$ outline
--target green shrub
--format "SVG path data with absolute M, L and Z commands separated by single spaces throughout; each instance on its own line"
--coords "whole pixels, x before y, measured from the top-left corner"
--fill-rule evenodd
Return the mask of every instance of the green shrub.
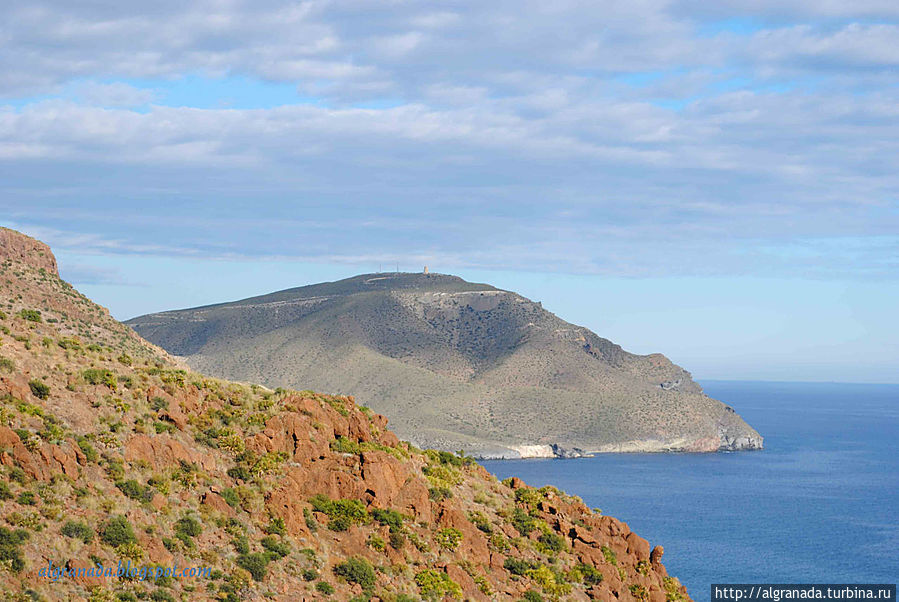
M 435 541 L 440 547 L 451 551 L 457 549 L 462 540 L 463 534 L 458 529 L 452 528 L 443 528 L 436 533 L 435 537 Z
M 42 322 L 41 312 L 38 310 L 23 309 L 17 314 L 21 317 L 27 321 L 35 322 L 38 323 Z
M 248 554 L 250 550 L 249 541 L 246 535 L 239 535 L 231 540 L 231 543 L 235 550 L 238 554 Z
M 510 521 L 512 525 L 522 536 L 526 536 L 534 530 L 537 527 L 535 519 L 522 509 L 516 507 L 514 510 Z
M 529 590 L 524 593 L 521 599 L 522 602 L 543 602 L 544 598 L 535 590 Z
M 76 350 L 81 348 L 81 343 L 77 339 L 71 338 L 63 338 L 59 340 L 58 339 L 57 344 L 60 348 L 68 350 L 71 349 Z
M 184 516 L 175 523 L 174 528 L 175 536 L 189 548 L 193 546 L 192 538 L 202 534 L 202 525 L 196 518 L 189 516 Z
M 324 581 L 320 581 L 316 583 L 315 590 L 325 595 L 329 595 L 333 594 L 335 590 L 332 585 Z
M 383 525 L 389 526 L 391 532 L 401 531 L 403 528 L 403 524 L 404 518 L 402 514 L 392 509 L 375 509 L 370 513 L 373 519 Z
M 354 524 L 365 524 L 370 522 L 370 515 L 362 502 L 358 500 L 345 499 L 331 500 L 322 495 L 317 495 L 309 500 L 314 510 L 328 515 L 330 520 L 328 525 L 329 529 L 336 531 L 344 531 Z
M 415 580 L 420 589 L 421 596 L 428 600 L 441 600 L 448 595 L 455 598 L 462 598 L 462 591 L 459 585 L 452 581 L 446 573 L 431 569 L 427 569 L 416 574 Z
M 460 451 L 458 455 L 451 452 L 429 449 L 424 451 L 430 462 L 445 465 L 460 467 L 474 463 L 474 459 L 466 456 Z
M 22 468 L 18 466 L 9 468 L 9 479 L 23 485 L 28 482 L 28 477 Z
M 263 553 L 253 553 L 251 554 L 241 554 L 237 559 L 238 566 L 247 570 L 256 581 L 262 581 L 265 577 L 269 560 L 268 555 Z
M 374 569 L 368 561 L 360 557 L 352 557 L 342 563 L 335 566 L 333 572 L 338 576 L 343 578 L 349 582 L 359 584 L 365 589 L 369 589 L 373 587 L 375 583 L 375 574 Z
M 489 546 L 493 549 L 502 552 L 506 552 L 510 547 L 509 541 L 500 533 L 498 532 L 491 535 L 488 541 Z
M 629 586 L 629 590 L 631 594 L 635 599 L 640 600 L 649 600 L 649 593 L 645 586 L 638 584 L 633 584 Z
M 357 442 L 342 436 L 338 436 L 335 440 L 331 441 L 330 445 L 330 449 L 339 453 L 345 453 L 356 454 L 360 453 L 360 444 Z
M 232 488 L 227 488 L 222 491 L 222 496 L 226 503 L 233 508 L 238 508 L 240 504 L 240 499 L 236 491 Z
M 92 368 L 91 369 L 87 369 L 82 372 L 82 377 L 86 383 L 93 385 L 105 385 L 114 391 L 117 387 L 117 382 L 115 374 L 108 370 Z
M 538 565 L 535 563 L 517 558 L 507 557 L 504 562 L 504 568 L 514 575 L 521 576 L 526 575 L 528 571 L 536 569 Z
M 516 490 L 515 491 L 514 495 L 516 502 L 526 505 L 531 509 L 534 509 L 538 503 L 544 499 L 544 495 L 539 490 L 528 487 L 523 487 Z
M 23 505 L 32 505 L 32 506 L 37 504 L 37 499 L 34 493 L 30 491 L 25 491 L 19 494 L 17 499 L 17 503 Z
M 552 569 L 545 565 L 541 564 L 535 568 L 530 570 L 525 574 L 538 583 L 545 592 L 551 594 L 554 598 L 568 593 L 573 589 L 570 584 L 566 583 L 564 575 Z
M 89 462 L 97 462 L 99 458 L 99 454 L 97 452 L 86 438 L 82 436 L 78 436 L 76 440 L 79 447 L 84 454 L 86 458 Z
M 246 481 L 250 480 L 252 476 L 249 470 L 242 466 L 237 466 L 230 468 L 227 472 L 228 476 L 236 480 L 241 480 Z
M 482 532 L 489 535 L 493 533 L 493 528 L 489 521 L 488 517 L 482 511 L 471 511 L 468 516 L 470 521 Z
M 581 563 L 576 566 L 578 572 L 582 575 L 583 582 L 587 585 L 595 585 L 601 583 L 603 579 L 603 574 L 601 573 L 591 565 Z
M 288 556 L 291 551 L 290 545 L 277 537 L 269 535 L 263 538 L 260 542 L 263 548 L 269 552 L 274 558 L 282 558 Z
M 175 602 L 175 599 L 173 595 L 167 591 L 162 589 L 157 589 L 150 594 L 150 599 L 154 602 Z
M 105 469 L 108 476 L 115 481 L 121 480 L 124 475 L 124 466 L 123 462 L 120 458 L 110 457 L 106 457 L 106 465 Z
M 150 406 L 152 410 L 157 411 L 168 409 L 169 403 L 165 398 L 159 396 L 155 396 L 151 399 Z
M 12 531 L 4 527 L 0 527 L 0 562 L 15 572 L 20 572 L 25 568 L 25 564 L 20 547 L 29 537 L 29 533 L 23 529 L 19 529 Z
M 157 434 L 174 432 L 176 430 L 176 426 L 172 423 L 158 420 L 154 422 L 154 429 Z
M 153 497 L 153 492 L 151 488 L 142 485 L 132 478 L 126 481 L 117 481 L 115 484 L 117 488 L 121 490 L 123 494 L 132 499 L 144 502 L 150 501 Z
M 33 395 L 38 398 L 43 400 L 48 398 L 50 393 L 50 387 L 46 384 L 39 380 L 34 379 L 29 381 L 29 386 Z
M 93 539 L 95 534 L 93 529 L 87 524 L 82 522 L 68 521 L 63 526 L 61 529 L 61 534 L 67 537 L 81 540 L 85 543 L 90 543 Z
M 663 578 L 663 585 L 666 595 L 666 602 L 685 602 L 687 599 L 681 591 L 680 592 L 681 585 L 680 581 L 674 577 L 667 576 Z
M 269 524 L 265 528 L 265 532 L 271 535 L 280 535 L 282 536 L 287 534 L 286 527 L 283 519 L 279 517 L 271 517 Z
M 5 372 L 9 373 L 15 371 L 15 363 L 12 359 L 4 357 L 0 357 L 0 372 Z
M 10 489 L 9 484 L 5 481 L 0 481 L 0 501 L 3 501 L 11 499 L 14 497 Z
M 565 549 L 565 541 L 563 537 L 555 533 L 549 532 L 540 535 L 538 541 L 542 549 L 546 551 L 556 552 L 560 552 Z
M 303 512 L 305 523 L 310 532 L 313 533 L 317 532 L 318 528 L 318 524 L 315 518 L 309 508 L 304 508 Z
M 391 531 L 389 534 L 389 542 L 390 546 L 397 550 L 401 550 L 404 546 L 406 541 L 406 536 L 401 532 L 395 532 Z
M 605 546 L 601 546 L 601 551 L 606 561 L 607 562 L 617 567 L 617 557 L 614 551 L 609 548 L 610 547 Z
M 316 579 L 320 576 L 316 570 L 312 568 L 308 568 L 303 571 L 301 575 L 304 581 L 310 582 Z
M 130 356 L 123 352 L 117 359 L 118 362 L 126 366 L 132 366 L 133 360 Z
M 429 495 L 430 499 L 439 502 L 444 501 L 452 497 L 452 493 L 449 487 L 442 486 L 440 487 L 435 487 L 429 488 Z
M 137 539 L 130 523 L 125 516 L 119 515 L 113 517 L 106 522 L 103 527 L 100 535 L 102 540 L 109 545 L 115 547 L 129 543 L 136 543 Z

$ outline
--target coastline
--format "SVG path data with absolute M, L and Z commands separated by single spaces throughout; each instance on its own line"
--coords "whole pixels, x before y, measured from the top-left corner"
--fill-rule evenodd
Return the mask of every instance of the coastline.
M 678 454 L 683 453 L 713 453 L 743 451 L 760 451 L 764 449 L 763 438 L 743 437 L 738 439 L 720 438 L 690 439 L 686 438 L 666 441 L 654 440 L 636 440 L 611 444 L 585 449 L 577 447 L 567 447 L 557 444 L 524 444 L 503 446 L 507 451 L 472 453 L 471 456 L 478 460 L 556 459 L 571 459 L 585 457 L 592 457 L 599 454 L 666 453 Z

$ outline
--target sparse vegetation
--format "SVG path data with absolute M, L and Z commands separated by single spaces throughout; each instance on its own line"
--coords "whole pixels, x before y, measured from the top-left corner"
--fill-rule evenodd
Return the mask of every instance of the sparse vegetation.
M 371 564 L 363 558 L 359 557 L 352 557 L 345 561 L 335 566 L 334 571 L 335 575 L 343 578 L 349 582 L 359 584 L 365 589 L 369 589 L 375 585 L 375 571 Z
M 354 524 L 367 524 L 371 519 L 369 513 L 361 501 L 348 499 L 330 500 L 324 496 L 318 495 L 310 499 L 313 510 L 326 514 L 329 518 L 328 528 L 334 531 L 344 531 Z
M 94 385 L 104 385 L 113 390 L 117 389 L 117 380 L 115 374 L 110 370 L 91 368 L 92 369 L 87 369 L 82 372 L 82 377 L 87 384 Z
M 137 543 L 136 536 L 130 523 L 125 516 L 118 515 L 111 518 L 104 524 L 101 533 L 101 538 L 103 542 L 111 546 L 116 547 L 129 543 Z
M 268 555 L 263 553 L 254 553 L 250 554 L 241 554 L 237 559 L 237 565 L 246 570 L 251 574 L 253 579 L 257 581 L 262 581 L 266 576 L 268 565 L 270 559 Z
M 426 569 L 416 574 L 415 580 L 420 589 L 421 596 L 427 600 L 440 600 L 447 596 L 458 598 L 462 598 L 462 591 L 460 586 L 449 578 L 449 576 L 444 572 L 431 569 Z
M 29 533 L 27 531 L 20 529 L 13 531 L 0 526 L 0 562 L 8 568 L 16 573 L 20 572 L 25 568 L 25 564 L 20 547 L 29 537 Z
M 435 538 L 436 543 L 442 548 L 451 551 L 456 549 L 462 541 L 463 536 L 462 532 L 454 528 L 443 528 L 436 533 Z
M 29 309 L 23 309 L 19 311 L 18 315 L 25 320 L 31 322 L 39 323 L 43 321 L 42 318 L 41 311 L 37 310 Z
M 90 543 L 93 539 L 95 534 L 93 529 L 90 526 L 83 522 L 67 521 L 61 529 L 61 534 L 67 537 L 82 540 L 85 544 Z
M 50 394 L 50 387 L 42 381 L 35 379 L 29 380 L 29 387 L 33 395 L 38 398 L 43 400 L 48 398 Z

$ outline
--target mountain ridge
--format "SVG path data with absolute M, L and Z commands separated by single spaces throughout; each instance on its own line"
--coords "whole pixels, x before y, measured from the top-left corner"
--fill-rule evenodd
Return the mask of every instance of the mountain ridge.
M 562 456 L 614 451 L 712 451 L 762 448 L 763 439 L 727 406 L 706 396 L 688 372 L 660 354 L 636 355 L 583 327 L 571 324 L 514 292 L 444 274 L 376 273 L 284 290 L 227 303 L 149 314 L 127 321 L 139 333 L 201 370 L 218 376 L 284 386 L 353 393 L 376 410 L 389 415 L 397 433 L 419 445 L 444 449 L 463 449 L 480 457 Z M 580 427 L 568 418 L 581 416 Z

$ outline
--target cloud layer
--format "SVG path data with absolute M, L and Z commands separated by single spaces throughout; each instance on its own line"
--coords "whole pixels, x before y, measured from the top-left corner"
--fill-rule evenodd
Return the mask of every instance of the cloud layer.
M 899 7 L 888 2 L 738 2 L 708 3 L 647 0 L 620 2 L 389 2 L 329 1 L 71 2 L 39 0 L 0 5 L 0 186 L 0 206 L 14 223 L 50 233 L 75 230 L 87 236 L 66 239 L 80 251 L 274 257 L 354 262 L 406 260 L 440 265 L 566 271 L 641 276 L 688 274 L 773 274 L 830 277 L 895 278 L 899 275 L 899 87 Z M 176 92 L 187 77 L 192 82 L 188 93 Z

